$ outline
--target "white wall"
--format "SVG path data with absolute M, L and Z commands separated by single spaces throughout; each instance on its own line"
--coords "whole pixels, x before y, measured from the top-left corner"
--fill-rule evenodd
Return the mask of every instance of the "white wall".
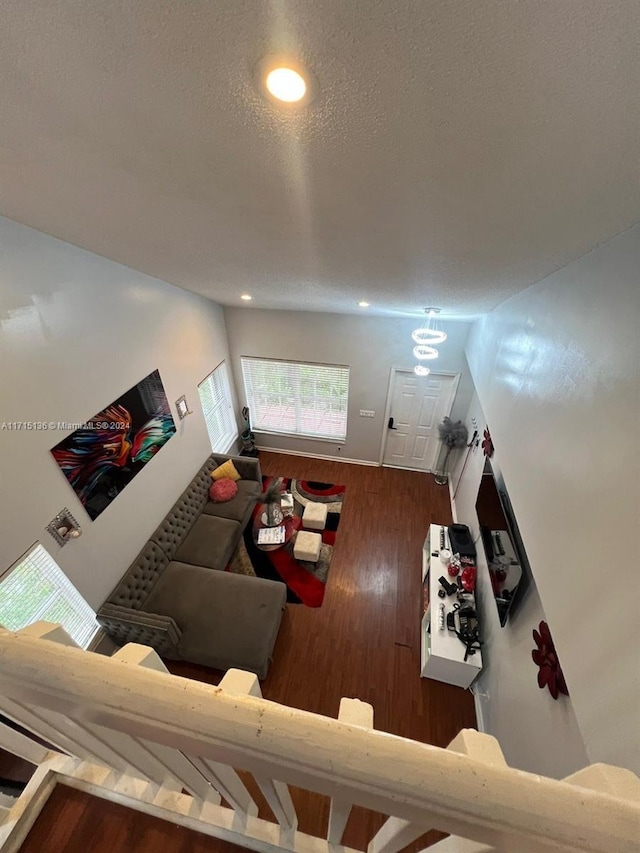
M 638 724 L 640 717 L 640 621 L 637 614 L 640 591 L 637 538 L 640 498 L 639 430 L 640 226 L 636 226 L 499 306 L 475 325 L 466 348 L 478 395 L 491 430 L 500 463 L 573 702 L 577 719 L 591 761 L 603 761 L 640 771 Z
M 538 669 L 532 661 L 531 652 L 535 645 L 531 632 L 546 618 L 535 584 L 530 585 L 523 599 L 504 627 L 500 625 L 488 573 L 475 505 L 485 460 L 480 444 L 470 454 L 465 466 L 465 456 L 461 455 L 452 473 L 452 484 L 456 491 L 454 513 L 458 522 L 468 524 L 476 544 L 478 569 L 476 597 L 483 638 L 483 670 L 473 687 L 481 712 L 483 730 L 497 738 L 510 766 L 555 778 L 563 778 L 589 763 L 571 698 L 561 694 L 555 702 L 547 689 L 541 690 L 537 683 Z M 472 417 L 476 419 L 481 438 L 486 422 L 478 397 L 474 394 L 465 422 L 473 435 Z M 499 468 L 499 455 L 496 451 L 491 461 L 495 469 Z M 464 474 L 459 475 L 464 464 Z
M 240 358 L 246 356 L 342 364 L 350 366 L 348 434 L 340 452 L 332 442 L 258 434 L 257 443 L 261 446 L 299 452 L 378 462 L 385 423 L 384 418 L 391 367 L 412 368 L 415 362 L 411 332 L 421 324 L 422 320 L 368 317 L 364 316 L 265 310 L 250 308 L 225 308 L 225 316 L 238 392 L 242 399 L 244 394 Z M 440 357 L 429 366 L 434 370 L 462 373 L 453 412 L 454 417 L 462 417 L 467 410 L 472 393 L 472 384 L 464 353 L 470 323 L 444 321 L 443 326 L 449 335 L 447 341 L 439 347 Z M 359 409 L 376 411 L 373 419 L 359 417 Z
M 197 383 L 228 355 L 222 310 L 212 302 L 5 219 L 0 219 L 0 421 L 45 421 L 84 422 L 156 368 L 160 371 L 178 431 L 99 517 L 92 523 L 49 452 L 68 432 L 0 430 L 2 509 L 0 516 L 0 573 L 37 541 L 41 541 L 92 606 L 99 606 L 211 450 L 197 396 Z M 43 528 L 66 505 L 85 529 L 82 537 L 60 548 Z M 184 392 L 194 413 L 179 423 L 173 403 Z

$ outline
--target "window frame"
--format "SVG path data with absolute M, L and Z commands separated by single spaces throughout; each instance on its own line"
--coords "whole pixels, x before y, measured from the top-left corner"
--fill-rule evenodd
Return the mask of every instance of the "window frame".
M 339 444 L 345 443 L 348 431 L 348 420 L 350 369 L 349 365 L 310 362 L 287 359 L 267 358 L 252 356 L 241 356 L 241 367 L 246 401 L 251 413 L 252 429 L 262 434 L 308 439 Z M 330 434 L 325 432 L 311 431 L 301 428 L 300 419 L 303 415 L 303 410 L 300 405 L 301 396 L 297 396 L 294 402 L 295 422 L 295 429 L 286 428 L 278 429 L 271 425 L 263 425 L 260 416 L 260 409 L 255 396 L 260 392 L 253 387 L 255 377 L 252 373 L 250 364 L 256 362 L 273 365 L 290 365 L 299 369 L 303 368 L 339 371 L 341 375 L 336 376 L 335 381 L 344 385 L 344 405 L 339 413 L 344 416 L 343 431 L 339 434 Z M 303 399 L 316 403 L 327 398 L 317 394 L 306 394 Z M 297 379 L 291 374 L 283 373 L 280 379 Z M 341 399 L 335 396 L 329 398 L 334 404 Z M 280 392 L 280 402 L 281 406 L 284 392 Z M 296 382 L 303 381 L 299 375 Z M 272 395 L 277 396 L 278 392 L 273 391 Z M 312 410 L 318 410 L 313 405 Z
M 199 399 L 211 447 L 213 453 L 227 453 L 238 439 L 238 428 L 233 397 L 226 360 L 222 360 L 197 386 Z M 214 441 L 213 434 L 213 426 L 209 421 L 202 398 L 201 389 L 220 370 L 221 382 L 223 393 L 220 399 L 220 406 L 225 406 L 224 415 L 220 418 L 221 422 L 228 418 L 228 422 L 226 425 L 229 429 Z M 212 387 L 210 392 L 214 397 L 214 391 Z M 215 402 L 212 409 L 216 409 Z
M 7 630 L 18 631 L 39 621 L 52 621 L 46 615 L 61 601 L 73 611 L 77 618 L 72 626 L 56 620 L 80 647 L 86 650 L 96 641 L 101 628 L 97 620 L 95 611 L 77 589 L 54 558 L 40 542 L 35 542 L 28 550 L 5 571 L 0 574 L 0 590 L 14 576 L 14 584 L 18 584 L 23 580 L 27 579 L 29 570 L 35 575 L 30 581 L 38 584 L 51 583 L 54 588 L 32 611 L 26 621 L 18 619 L 19 625 L 13 623 Z M 22 577 L 16 581 L 14 574 L 25 566 L 25 571 Z M 4 624 L 1 609 L 0 611 L 0 625 Z M 2 598 L 0 593 L 0 608 L 2 603 Z

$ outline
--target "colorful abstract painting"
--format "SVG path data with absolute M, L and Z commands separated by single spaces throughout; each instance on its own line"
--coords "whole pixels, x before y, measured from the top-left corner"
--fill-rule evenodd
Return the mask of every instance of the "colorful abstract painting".
M 175 425 L 159 372 L 156 370 L 68 436 L 50 451 L 92 520 L 96 518 L 157 453 L 176 431 Z

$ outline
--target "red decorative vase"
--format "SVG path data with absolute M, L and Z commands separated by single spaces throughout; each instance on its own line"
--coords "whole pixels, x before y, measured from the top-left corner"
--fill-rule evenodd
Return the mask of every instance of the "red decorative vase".
M 476 576 L 476 570 L 475 566 L 467 566 L 463 571 L 461 577 L 461 583 L 466 592 L 472 592 L 475 590 Z

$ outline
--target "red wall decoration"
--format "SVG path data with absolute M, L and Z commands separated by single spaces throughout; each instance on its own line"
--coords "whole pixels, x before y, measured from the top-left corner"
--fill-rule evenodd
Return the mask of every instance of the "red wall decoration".
M 538 684 L 541 689 L 548 688 L 554 700 L 558 699 L 559 692 L 568 695 L 568 689 L 557 656 L 548 625 L 544 620 L 539 623 L 539 630 L 533 630 L 533 638 L 536 644 L 536 648 L 532 650 L 532 659 L 539 668 L 538 677 Z
M 483 452 L 485 457 L 491 458 L 494 452 L 494 448 L 492 440 L 488 426 L 484 429 L 482 445 Z

